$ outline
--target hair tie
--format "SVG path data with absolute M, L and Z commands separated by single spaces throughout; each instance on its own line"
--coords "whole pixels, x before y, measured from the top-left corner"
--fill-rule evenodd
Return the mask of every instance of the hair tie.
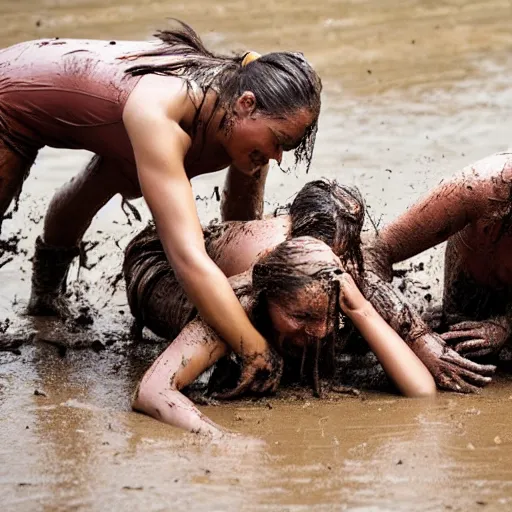
M 250 63 L 260 58 L 261 56 L 262 55 L 254 51 L 250 51 L 245 54 L 245 55 L 242 61 L 241 66 L 243 67 L 247 66 Z

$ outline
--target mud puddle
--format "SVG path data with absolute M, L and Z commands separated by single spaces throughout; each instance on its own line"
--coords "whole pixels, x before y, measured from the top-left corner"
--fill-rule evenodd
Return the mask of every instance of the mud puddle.
M 211 445 L 130 411 L 129 400 L 138 376 L 163 347 L 153 339 L 134 342 L 122 283 L 118 281 L 124 247 L 149 217 L 142 201 L 134 202 L 144 216 L 142 224 L 123 213 L 117 197 L 99 213 L 85 239 L 90 245 L 88 269 L 73 267 L 71 290 L 76 300 L 90 308 L 95 323 L 71 334 L 55 322 L 29 319 L 21 315 L 30 291 L 30 258 L 51 193 L 88 161 L 87 153 L 47 149 L 41 152 L 23 191 L 19 210 L 3 226 L 2 240 L 14 239 L 16 251 L 4 250 L 0 257 L 0 330 L 12 343 L 11 351 L 0 352 L 0 489 L 3 510 L 269 510 L 274 511 L 326 510 L 510 510 L 512 495 L 510 419 L 512 386 L 505 374 L 479 396 L 442 395 L 433 403 L 403 399 L 389 394 L 364 391 L 362 397 L 335 397 L 320 401 L 306 395 L 255 402 L 247 401 L 202 409 L 218 423 L 249 436 Z M 380 2 L 294 2 L 190 1 L 184 4 L 148 0 L 43 2 L 3 0 L 1 46 L 39 37 L 147 38 L 169 15 L 185 19 L 217 50 L 252 49 L 262 52 L 280 48 L 302 50 L 322 75 L 325 87 L 322 116 L 313 165 L 309 175 L 271 171 L 266 198 L 268 212 L 288 200 L 306 181 L 325 176 L 360 186 L 376 226 L 384 224 L 446 175 L 471 162 L 511 145 L 512 111 L 510 18 L 512 5 L 510 1 Z M 442 249 L 418 257 L 404 287 L 424 286 L 414 295 L 423 307 L 438 301 L 442 276 Z M 193 181 L 199 212 L 204 223 L 219 215 L 213 187 L 223 185 L 223 172 Z

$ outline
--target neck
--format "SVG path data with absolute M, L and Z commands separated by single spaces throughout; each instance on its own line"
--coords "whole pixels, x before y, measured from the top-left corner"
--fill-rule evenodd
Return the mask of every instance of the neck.
M 187 123 L 192 131 L 194 120 L 199 128 L 197 135 L 205 137 L 209 144 L 223 144 L 226 139 L 225 129 L 222 125 L 226 115 L 226 110 L 222 107 L 217 105 L 218 95 L 215 91 L 210 90 L 205 93 L 198 91 L 194 96 L 193 105 L 187 118 Z
M 193 145 L 197 148 L 201 148 L 199 153 L 208 152 L 209 158 L 214 158 L 216 161 L 223 162 L 223 166 L 230 165 L 231 159 L 225 148 L 226 140 L 228 136 L 226 129 L 223 125 L 226 114 L 226 110 L 216 105 L 218 94 L 214 91 L 209 91 L 205 94 L 201 92 L 195 94 L 188 114 L 184 120 L 185 124 L 185 131 L 193 138 Z

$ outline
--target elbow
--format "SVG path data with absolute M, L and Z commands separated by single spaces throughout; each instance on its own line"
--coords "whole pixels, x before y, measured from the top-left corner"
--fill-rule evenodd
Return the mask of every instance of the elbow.
M 151 395 L 148 391 L 148 387 L 146 383 L 140 382 L 137 386 L 132 398 L 131 406 L 133 410 L 149 414 L 148 411 L 152 401 L 151 399 Z
M 419 383 L 407 393 L 407 396 L 411 398 L 433 398 L 437 393 L 437 388 L 434 380 L 430 375 L 430 378 L 421 383 Z
M 158 388 L 156 383 L 151 381 L 151 379 L 142 379 L 132 397 L 131 406 L 133 410 L 143 413 L 160 420 L 162 419 L 161 409 L 162 405 L 162 390 Z
M 204 276 L 205 271 L 208 267 L 209 259 L 210 259 L 205 250 L 198 248 L 187 247 L 187 248 L 169 254 L 169 260 L 178 278 L 183 281 L 187 282 L 200 276 Z

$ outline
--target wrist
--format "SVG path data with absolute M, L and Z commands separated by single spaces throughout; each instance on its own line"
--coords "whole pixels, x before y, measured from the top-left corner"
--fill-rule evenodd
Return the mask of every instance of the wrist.
M 353 321 L 361 320 L 364 319 L 369 318 L 377 314 L 375 309 L 371 303 L 367 300 L 365 300 L 356 308 L 352 309 L 344 310 L 344 313 Z
M 253 340 L 249 343 L 244 341 L 238 347 L 239 351 L 235 351 L 241 356 L 244 357 L 251 356 L 264 353 L 268 350 L 268 342 L 263 338 L 260 340 Z
M 505 316 L 500 316 L 490 319 L 490 322 L 493 323 L 506 330 L 509 331 L 511 330 L 511 325 L 509 320 L 507 316 L 503 315 Z
M 239 342 L 235 344 L 228 344 L 233 351 L 239 356 L 243 357 L 252 356 L 256 354 L 260 354 L 266 352 L 268 349 L 268 341 L 251 325 L 254 330 L 253 334 L 246 337 L 242 335 L 242 336 Z

